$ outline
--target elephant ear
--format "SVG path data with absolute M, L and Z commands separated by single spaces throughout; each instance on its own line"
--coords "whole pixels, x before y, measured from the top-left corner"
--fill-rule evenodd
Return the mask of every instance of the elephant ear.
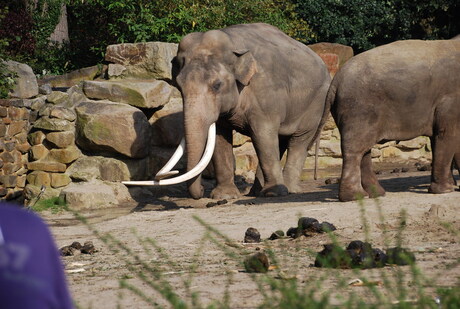
M 176 79 L 180 71 L 181 64 L 180 64 L 178 59 L 176 55 L 172 60 L 171 63 L 172 71 L 171 69 L 172 81 L 175 86 L 177 86 L 177 84 Z
M 237 56 L 237 60 L 235 64 L 235 76 L 238 81 L 242 84 L 246 86 L 248 85 L 251 79 L 256 72 L 257 74 L 257 64 L 255 59 L 250 51 L 246 50 L 238 50 L 233 53 Z

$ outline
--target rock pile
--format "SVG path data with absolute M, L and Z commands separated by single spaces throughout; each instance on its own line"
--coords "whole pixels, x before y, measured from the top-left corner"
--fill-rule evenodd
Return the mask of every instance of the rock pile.
M 29 129 L 29 118 L 30 114 L 27 108 L 20 106 L 21 99 L 16 100 L 0 100 L 0 192 L 0 198 L 10 199 L 14 199 L 22 196 L 22 192 L 26 184 L 26 180 L 28 153 L 31 147 L 27 140 L 27 136 Z
M 18 74 L 17 85 L 12 91 L 10 99 L 0 101 L 0 198 L 13 199 L 32 199 L 39 193 L 42 186 L 46 187 L 42 199 L 61 195 L 71 207 L 78 209 L 115 206 L 131 199 L 135 191 L 144 190 L 139 188 L 128 188 L 120 183 L 124 180 L 149 180 L 167 161 L 179 143 L 183 133 L 181 93 L 171 83 L 171 61 L 177 51 L 177 44 L 157 42 L 144 43 L 111 45 L 107 48 L 106 57 L 108 65 L 85 68 L 60 76 L 49 77 L 38 80 L 27 65 L 8 61 L 9 68 Z M 371 151 L 375 161 L 398 161 L 414 158 L 424 162 L 430 158 L 428 138 L 419 138 L 401 143 L 392 142 L 375 148 Z M 250 138 L 234 133 L 234 151 L 236 159 L 236 173 L 252 181 L 257 164 L 257 158 Z M 319 166 L 324 167 L 341 164 L 340 143 L 338 131 L 331 117 L 321 136 L 321 146 L 319 154 Z M 351 48 L 342 45 L 324 43 L 312 47 L 326 62 L 332 74 L 352 55 Z M 312 168 L 314 159 L 311 155 L 305 163 L 305 168 Z M 185 165 L 182 159 L 175 169 L 184 169 Z M 211 167 L 203 175 L 212 176 Z

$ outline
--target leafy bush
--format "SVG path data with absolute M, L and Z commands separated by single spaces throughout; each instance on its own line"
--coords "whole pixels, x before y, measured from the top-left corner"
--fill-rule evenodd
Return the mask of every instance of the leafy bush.
M 17 77 L 15 73 L 8 70 L 8 69 L 4 62 L 3 62 L 0 57 L 0 99 L 4 99 L 7 98 L 10 91 L 13 87 L 15 82 L 15 78 Z
M 35 73 L 41 73 L 45 70 L 54 74 L 59 74 L 75 68 L 69 61 L 70 55 L 70 50 L 67 45 L 55 44 L 49 41 L 49 37 L 54 30 L 59 21 L 61 10 L 61 6 L 64 0 L 38 0 L 33 9 L 26 5 L 28 1 L 7 0 L 0 5 L 0 58 L 13 60 L 26 63 L 31 66 Z
M 196 31 L 203 31 L 220 28 L 239 23 L 265 22 L 276 26 L 295 38 L 303 38 L 312 34 L 306 23 L 298 18 L 294 5 L 288 1 L 282 2 L 271 0 L 257 0 L 253 1 L 239 0 L 215 0 L 211 1 L 175 0 L 126 0 L 122 1 L 100 0 L 88 0 L 84 2 L 75 0 L 68 0 L 69 24 L 69 33 L 72 49 L 79 49 L 80 53 L 76 54 L 72 62 L 80 61 L 83 67 L 94 63 L 96 59 L 101 59 L 107 45 L 117 43 L 151 41 L 177 42 L 186 34 Z
M 421 39 L 449 39 L 460 32 L 460 25 L 458 21 L 460 17 L 460 3 L 456 0 L 428 0 L 424 1 L 396 0 L 383 1 L 373 0 L 293 0 L 297 5 L 297 10 L 300 16 L 309 23 L 316 35 L 310 42 L 318 42 L 322 41 L 335 42 L 351 46 L 358 52 L 400 39 L 416 38 Z

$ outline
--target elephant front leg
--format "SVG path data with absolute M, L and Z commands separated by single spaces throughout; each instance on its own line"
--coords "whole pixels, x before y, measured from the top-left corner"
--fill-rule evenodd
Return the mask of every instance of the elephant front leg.
M 269 197 L 280 196 L 284 196 L 288 194 L 288 190 L 284 183 L 280 161 L 279 143 L 277 131 L 272 128 L 261 128 L 255 131 L 252 137 L 254 147 L 258 156 L 259 164 L 259 168 L 261 169 L 263 176 L 263 185 L 260 180 L 262 187 L 259 195 Z
M 230 129 L 222 128 L 218 126 L 217 128 L 216 145 L 212 160 L 214 167 L 217 185 L 212 191 L 210 197 L 214 199 L 234 199 L 239 197 L 240 193 L 234 182 L 235 162 L 233 154 L 232 137 L 232 130 Z

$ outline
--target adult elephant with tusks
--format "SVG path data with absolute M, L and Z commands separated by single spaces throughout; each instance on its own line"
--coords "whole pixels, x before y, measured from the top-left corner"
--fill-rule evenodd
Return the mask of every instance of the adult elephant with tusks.
M 381 46 L 356 56 L 346 63 L 337 74 L 331 84 L 326 101 L 328 105 L 332 105 L 331 111 L 341 134 L 341 145 L 343 160 L 342 175 L 339 190 L 339 200 L 350 201 L 362 196 L 383 196 L 385 192 L 372 170 L 371 149 L 373 145 L 391 140 L 408 140 L 422 135 L 430 137 L 433 155 L 431 183 L 429 191 L 433 193 L 444 193 L 454 191 L 455 181 L 452 175 L 451 165 L 453 161 L 460 167 L 460 41 L 456 40 L 423 41 L 417 40 L 406 40 Z
M 187 34 L 180 42 L 177 55 L 173 61 L 173 76 L 182 94 L 184 110 L 185 144 L 187 155 L 187 176 L 162 180 L 171 183 L 187 180 L 190 194 L 194 198 L 202 198 L 204 193 L 200 173 L 207 163 L 204 157 L 213 152 L 205 149 L 205 144 L 212 144 L 214 137 L 208 136 L 208 132 L 212 134 L 216 123 L 215 149 L 212 156 L 217 184 L 211 193 L 211 199 L 237 198 L 241 194 L 234 183 L 235 166 L 232 148 L 232 129 L 251 137 L 259 162 L 252 193 L 264 196 L 282 196 L 299 190 L 298 185 L 308 149 L 315 142 L 325 118 L 325 98 L 330 82 L 329 73 L 321 58 L 305 45 L 291 38 L 275 27 L 265 24 L 241 24 L 217 30 Z M 160 171 L 160 177 L 168 176 L 174 162 Z M 280 159 L 286 150 L 287 156 L 285 167 L 281 168 Z

